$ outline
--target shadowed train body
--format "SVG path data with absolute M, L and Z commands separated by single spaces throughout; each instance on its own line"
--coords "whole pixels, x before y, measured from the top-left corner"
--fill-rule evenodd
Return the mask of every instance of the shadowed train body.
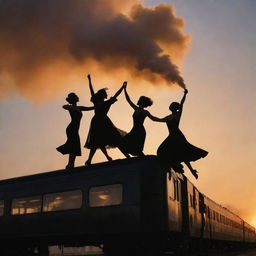
M 120 160 L 88 166 L 78 167 L 71 171 L 62 170 L 5 180 L 0 182 L 0 249 L 7 251 L 15 246 L 14 251 L 18 249 L 26 254 L 27 248 L 61 244 L 73 246 L 88 245 L 104 245 L 105 253 L 114 254 L 114 250 L 122 248 L 130 248 L 133 252 L 147 250 L 151 252 L 171 250 L 179 248 L 190 248 L 196 246 L 223 244 L 235 245 L 256 244 L 255 228 L 251 226 L 232 212 L 216 203 L 203 194 L 183 175 L 172 172 L 168 173 L 154 155 L 145 157 Z

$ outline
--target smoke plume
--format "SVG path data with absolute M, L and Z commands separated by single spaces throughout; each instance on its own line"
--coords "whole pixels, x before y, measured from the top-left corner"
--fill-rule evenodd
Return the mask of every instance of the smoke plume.
M 153 8 L 147 8 L 135 0 L 120 1 L 116 0 L 14 0 L 0 0 L 0 86 L 1 90 L 0 97 L 4 96 L 12 91 L 17 92 L 31 98 L 36 94 L 48 96 L 62 88 L 62 81 L 69 75 L 81 75 L 78 70 L 86 70 L 87 65 L 97 65 L 97 67 L 110 73 L 115 70 L 123 69 L 140 78 L 153 81 L 164 81 L 170 85 L 175 83 L 185 88 L 184 81 L 176 65 L 185 54 L 188 48 L 190 37 L 183 32 L 184 24 L 183 19 L 176 16 L 174 8 L 170 5 L 161 4 Z

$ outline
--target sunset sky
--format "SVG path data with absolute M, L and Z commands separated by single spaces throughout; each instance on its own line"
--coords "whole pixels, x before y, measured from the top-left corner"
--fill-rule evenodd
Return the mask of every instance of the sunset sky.
M 166 45 L 160 45 L 166 54 L 173 52 L 174 63 L 178 65 L 189 91 L 180 126 L 187 139 L 193 144 L 209 151 L 209 156 L 192 164 L 199 173 L 198 181 L 185 169 L 187 177 L 206 195 L 237 213 L 247 221 L 256 227 L 256 170 L 254 161 L 256 154 L 256 90 L 254 77 L 256 73 L 256 0 L 172 0 L 166 1 L 144 0 L 144 8 L 153 8 L 160 3 L 171 4 L 176 10 L 176 15 L 184 20 L 185 28 L 180 28 L 184 36 L 182 48 L 170 48 Z M 41 64 L 40 71 L 33 69 L 33 61 L 23 63 L 21 57 L 16 65 L 10 62 L 15 59 L 18 51 L 22 52 L 27 45 L 24 38 L 13 51 L 13 56 L 4 55 L 8 46 L 0 42 L 0 125 L 0 179 L 4 179 L 61 169 L 66 165 L 67 158 L 54 149 L 65 142 L 66 138 L 65 130 L 70 120 L 68 112 L 62 109 L 67 93 L 74 92 L 80 96 L 80 105 L 91 106 L 86 74 L 91 74 L 95 90 L 105 87 L 109 87 L 108 94 L 112 96 L 124 80 L 128 80 L 128 91 L 133 101 L 137 102 L 140 95 L 151 97 L 155 103 L 148 109 L 152 114 L 161 117 L 167 115 L 170 102 L 179 101 L 184 91 L 178 86 L 167 86 L 163 79 L 151 78 L 149 73 L 138 74 L 131 66 L 120 67 L 114 66 L 111 56 L 101 66 L 94 60 L 72 67 L 71 56 L 64 56 L 68 63 L 62 60 L 51 66 L 49 59 Z M 145 120 L 146 135 L 145 154 L 155 154 L 158 147 L 168 134 L 166 124 Z M 124 95 L 120 95 L 117 102 L 111 108 L 109 115 L 118 128 L 129 131 L 132 125 L 132 110 L 125 100 Z M 84 112 L 80 130 L 81 145 L 83 145 L 86 139 L 93 112 Z M 116 5 L 117 11 L 127 16 L 131 7 L 138 0 L 129 0 L 127 6 L 119 6 L 118 0 L 112 0 Z M 77 158 L 76 165 L 83 165 L 88 156 L 89 151 L 83 148 L 82 157 Z M 3 29 L 0 24 L 0 41 L 4 41 L 9 29 L 14 29 L 10 26 Z M 115 148 L 108 152 L 114 158 L 124 158 Z M 102 153 L 97 151 L 93 162 L 105 161 Z M 5 72 L 5 63 L 11 71 Z M 155 27 L 160 29 L 163 24 L 159 23 Z M 131 34 L 126 43 L 131 39 L 136 40 Z M 106 67 L 109 62 L 112 68 Z M 124 61 L 129 58 L 124 55 Z M 125 40 L 119 37 L 119 41 Z

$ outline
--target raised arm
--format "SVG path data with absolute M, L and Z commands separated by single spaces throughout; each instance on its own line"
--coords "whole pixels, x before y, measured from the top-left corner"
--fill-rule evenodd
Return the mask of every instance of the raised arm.
M 126 84 L 126 82 L 124 82 L 120 89 L 117 91 L 113 97 L 113 98 L 117 98 L 120 94 L 124 88 Z
M 180 107 L 178 112 L 179 118 L 179 120 L 182 114 L 183 109 L 183 105 L 186 99 L 186 94 L 187 96 L 188 90 L 186 89 L 184 89 L 184 94 L 182 98 L 180 103 Z
M 130 98 L 127 92 L 126 86 L 124 86 L 124 88 L 125 96 L 127 101 L 134 110 L 138 109 L 138 106 L 137 108 L 136 104 L 133 103 Z
M 93 86 L 92 86 L 90 74 L 87 75 L 89 83 L 89 87 L 91 95 L 92 96 L 94 96 L 95 93 L 94 92 Z
M 184 93 L 183 98 L 182 97 L 180 104 L 182 108 L 183 106 L 183 105 L 186 99 L 186 94 L 187 96 L 188 90 L 186 89 L 184 89 Z

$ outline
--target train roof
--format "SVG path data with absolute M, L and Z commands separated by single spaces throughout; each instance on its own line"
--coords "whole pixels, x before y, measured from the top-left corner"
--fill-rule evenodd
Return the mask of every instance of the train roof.
M 156 162 L 158 161 L 156 156 L 152 155 L 148 155 L 146 156 L 121 159 L 113 160 L 115 161 L 97 163 L 85 166 L 78 166 L 71 170 L 61 169 L 48 172 L 40 173 L 29 175 L 11 178 L 9 179 L 0 180 L 0 185 L 6 185 L 4 184 L 14 183 L 22 181 L 29 181 L 36 180 L 42 178 L 52 177 L 62 175 L 66 175 L 71 173 L 75 173 L 87 171 L 91 171 L 97 169 L 101 169 L 118 166 L 119 165 L 123 165 L 139 163 L 145 163 Z

